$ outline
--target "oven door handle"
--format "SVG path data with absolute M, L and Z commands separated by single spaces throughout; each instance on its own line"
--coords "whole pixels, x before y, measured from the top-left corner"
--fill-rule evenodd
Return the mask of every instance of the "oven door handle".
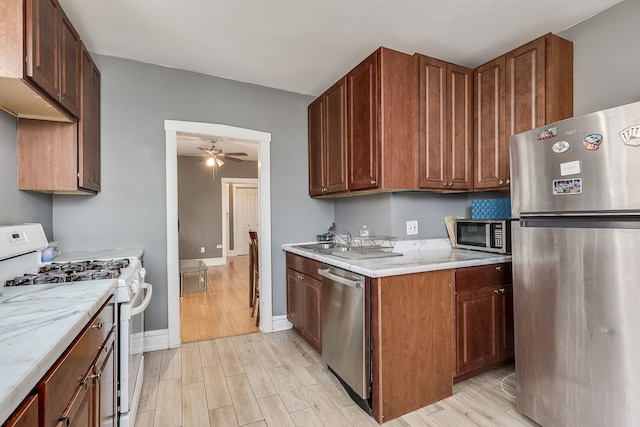
M 131 309 L 131 315 L 132 317 L 137 315 L 143 312 L 148 306 L 150 302 L 152 295 L 152 288 L 151 284 L 144 282 L 143 281 L 142 288 L 147 290 L 146 291 L 145 296 L 143 301 L 140 305 L 136 307 Z

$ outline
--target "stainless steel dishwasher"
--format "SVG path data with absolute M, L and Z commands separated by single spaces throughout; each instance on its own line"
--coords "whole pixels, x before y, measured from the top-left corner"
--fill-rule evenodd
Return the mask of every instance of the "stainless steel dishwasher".
M 367 319 L 368 312 L 365 305 L 368 300 L 365 293 L 369 290 L 365 285 L 366 277 L 325 264 L 317 271 L 323 277 L 321 305 L 322 315 L 322 358 L 329 368 L 341 381 L 353 399 L 365 410 L 370 413 L 370 392 L 371 388 L 370 367 L 369 323 Z

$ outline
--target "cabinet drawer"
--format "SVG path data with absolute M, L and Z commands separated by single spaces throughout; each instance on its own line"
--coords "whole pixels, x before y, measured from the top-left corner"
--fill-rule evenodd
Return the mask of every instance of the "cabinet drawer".
M 287 253 L 286 263 L 287 261 L 287 267 L 297 271 L 305 275 L 321 280 L 321 277 L 318 273 L 318 269 L 320 269 L 322 265 L 320 262 L 301 256 L 290 253 Z
M 38 385 L 39 394 L 43 400 L 44 414 L 44 426 L 51 426 L 55 425 L 80 384 L 86 376 L 107 337 L 112 330 L 115 320 L 115 298 L 112 296 L 94 317 Z
M 455 284 L 456 292 L 460 292 L 469 290 L 495 286 L 500 286 L 512 283 L 511 272 L 511 263 L 495 264 L 470 267 L 455 270 Z

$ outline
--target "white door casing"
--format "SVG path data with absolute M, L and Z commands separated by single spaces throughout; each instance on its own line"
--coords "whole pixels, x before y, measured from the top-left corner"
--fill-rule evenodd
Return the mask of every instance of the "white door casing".
M 235 255 L 247 255 L 249 251 L 249 231 L 258 231 L 258 189 L 254 187 L 249 187 L 241 184 L 233 186 L 233 217 L 234 239 L 234 251 Z
M 180 327 L 178 244 L 177 137 L 177 132 L 232 138 L 255 142 L 259 147 L 258 161 L 259 215 L 260 230 L 258 235 L 259 241 L 259 254 L 261 260 L 260 301 L 260 311 L 261 315 L 260 328 L 262 332 L 273 332 L 271 253 L 270 159 L 271 134 L 253 130 L 218 124 L 165 120 L 164 126 L 166 138 L 166 205 L 167 227 L 167 273 L 168 347 L 172 348 L 181 346 Z

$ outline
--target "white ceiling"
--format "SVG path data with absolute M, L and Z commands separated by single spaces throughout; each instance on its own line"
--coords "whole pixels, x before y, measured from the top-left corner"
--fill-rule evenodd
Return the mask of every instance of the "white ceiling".
M 207 74 L 308 95 L 317 96 L 378 47 L 384 46 L 411 54 L 417 52 L 462 65 L 475 67 L 548 32 L 559 32 L 620 2 L 618 0 L 416 0 L 180 0 L 58 0 L 91 52 Z

